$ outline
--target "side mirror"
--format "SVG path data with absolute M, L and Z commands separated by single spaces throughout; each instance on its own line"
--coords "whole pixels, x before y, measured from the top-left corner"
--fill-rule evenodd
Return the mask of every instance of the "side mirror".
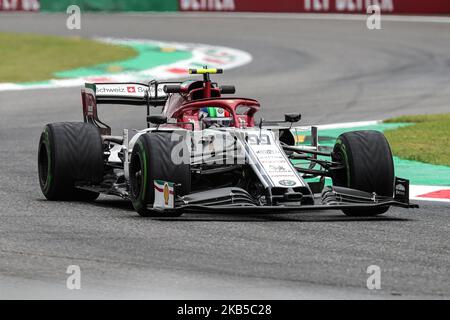
M 299 122 L 301 119 L 301 114 L 299 113 L 287 113 L 289 114 L 285 114 L 285 122 L 291 122 L 289 123 Z
M 233 94 L 237 91 L 236 90 L 234 85 L 222 85 L 218 88 L 220 88 L 220 92 L 223 94 Z
M 167 117 L 163 115 L 152 115 L 147 117 L 147 122 L 149 122 L 156 125 L 159 125 L 167 123 Z
M 165 84 L 163 92 L 164 91 L 166 93 L 180 93 L 181 91 L 181 86 L 179 85 L 166 85 Z

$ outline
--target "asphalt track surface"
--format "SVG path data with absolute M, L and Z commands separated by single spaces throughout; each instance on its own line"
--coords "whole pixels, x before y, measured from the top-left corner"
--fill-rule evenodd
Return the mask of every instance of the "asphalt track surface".
M 449 265 L 450 204 L 422 202 L 419 210 L 391 209 L 386 215 L 375 218 L 349 218 L 338 212 L 323 212 L 258 216 L 188 215 L 175 219 L 147 219 L 137 216 L 128 203 L 114 198 L 104 197 L 92 204 L 45 201 L 39 189 L 37 175 L 37 143 L 43 125 L 50 122 L 82 120 L 79 88 L 0 92 L 0 298 L 248 298 L 263 299 L 339 298 L 450 298 Z M 368 31 L 364 21 L 322 20 L 278 17 L 262 18 L 206 16 L 84 15 L 80 32 L 65 29 L 65 15 L 9 14 L 0 16 L 0 31 L 90 36 L 131 37 L 225 45 L 252 53 L 254 62 L 220 76 L 225 83 L 235 83 L 239 94 L 261 100 L 264 118 L 281 118 L 284 112 L 302 111 L 304 123 L 328 123 L 379 119 L 405 114 L 450 112 L 450 24 L 395 22 L 384 22 L 382 31 Z M 142 128 L 144 111 L 136 108 L 107 107 L 100 115 L 115 128 L 129 127 Z M 81 290 L 66 290 L 67 265 L 79 265 L 82 271 Z M 381 269 L 381 290 L 368 290 L 366 267 L 377 264 Z

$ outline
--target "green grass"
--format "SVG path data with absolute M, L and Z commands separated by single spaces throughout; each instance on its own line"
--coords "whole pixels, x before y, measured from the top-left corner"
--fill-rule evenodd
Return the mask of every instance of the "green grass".
M 384 121 L 390 123 L 415 123 L 411 125 L 385 131 L 384 133 L 390 144 L 394 155 L 404 159 L 418 161 L 433 164 L 450 166 L 450 114 L 437 114 L 433 115 L 404 116 L 390 119 Z
M 102 43 L 77 37 L 65 37 L 22 34 L 0 33 L 0 82 L 29 82 L 40 81 L 55 78 L 53 72 L 73 69 L 81 67 L 90 66 L 102 63 L 113 62 L 130 58 L 136 56 L 137 52 L 133 48 Z

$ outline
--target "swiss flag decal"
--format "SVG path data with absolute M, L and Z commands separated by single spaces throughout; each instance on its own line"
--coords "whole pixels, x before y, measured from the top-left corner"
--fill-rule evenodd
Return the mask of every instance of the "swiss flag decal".
M 128 86 L 127 89 L 128 93 L 135 93 L 136 91 L 134 86 Z

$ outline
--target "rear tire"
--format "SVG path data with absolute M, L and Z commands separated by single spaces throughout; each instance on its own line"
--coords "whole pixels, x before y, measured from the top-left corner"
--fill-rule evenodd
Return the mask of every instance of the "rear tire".
M 181 141 L 172 141 L 172 132 L 164 131 L 158 131 L 141 135 L 134 145 L 130 159 L 130 192 L 133 206 L 140 215 L 146 217 L 157 217 L 178 216 L 182 214 L 168 211 L 160 211 L 152 209 L 154 201 L 154 180 L 161 180 L 181 185 L 175 189 L 175 196 L 181 196 L 190 192 L 191 186 L 190 160 L 189 155 L 183 152 L 188 148 L 180 148 L 181 144 L 187 145 L 184 137 L 180 134 Z M 175 164 L 172 159 L 172 154 L 175 148 L 181 151 L 177 154 L 184 158 L 182 164 Z
M 46 125 L 40 137 L 38 153 L 38 163 L 39 181 L 41 189 L 45 197 L 49 200 L 63 200 L 94 201 L 99 195 L 99 193 L 75 188 L 75 182 L 80 181 L 92 184 L 96 184 L 101 182 L 103 178 L 103 150 L 101 136 L 98 130 L 94 125 L 86 123 L 68 122 L 54 123 Z
M 380 132 L 372 130 L 365 131 L 357 131 L 340 134 L 333 149 L 332 160 L 344 164 L 345 168 L 341 170 L 336 171 L 333 176 L 333 185 L 355 189 L 372 193 L 374 192 L 378 195 L 392 197 L 394 189 L 394 167 L 392 155 L 390 147 L 384 135 Z M 342 210 L 346 215 L 353 216 L 372 216 L 382 214 L 389 210 L 389 206 L 384 207 L 369 209 L 348 209 Z

